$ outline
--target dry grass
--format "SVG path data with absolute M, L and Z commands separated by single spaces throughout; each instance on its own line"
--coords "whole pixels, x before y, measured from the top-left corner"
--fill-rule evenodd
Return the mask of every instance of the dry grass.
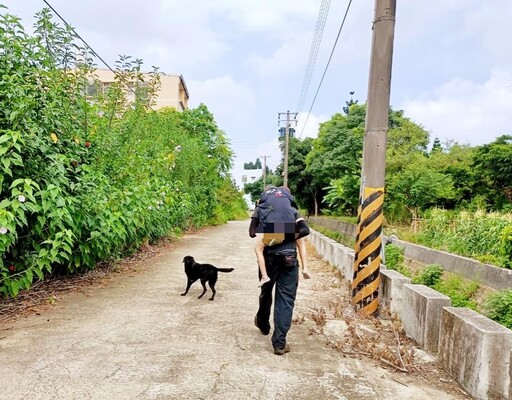
M 425 353 L 416 347 L 414 342 L 407 337 L 396 315 L 391 315 L 388 309 L 380 309 L 378 317 L 369 316 L 355 311 L 351 304 L 350 285 L 343 277 L 339 270 L 320 260 L 314 248 L 308 244 L 308 263 L 313 278 L 309 281 L 302 281 L 299 286 L 299 292 L 294 323 L 306 327 L 311 335 L 324 336 L 326 345 L 338 351 L 345 357 L 357 358 L 364 357 L 374 360 L 383 368 L 421 380 L 438 387 L 449 393 L 456 393 L 469 399 L 459 386 L 431 359 L 419 356 Z

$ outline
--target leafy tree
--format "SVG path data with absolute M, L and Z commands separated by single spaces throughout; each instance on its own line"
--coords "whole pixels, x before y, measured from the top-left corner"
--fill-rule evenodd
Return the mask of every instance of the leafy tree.
M 295 138 L 290 138 L 288 176 L 288 185 L 299 207 L 306 209 L 308 213 L 318 214 L 318 205 L 321 200 L 320 194 L 321 186 L 317 185 L 314 177 L 310 172 L 306 170 L 306 158 L 313 147 L 314 139 L 310 138 L 306 138 L 302 140 Z
M 250 170 L 253 169 L 262 169 L 262 165 L 260 160 L 258 157 L 255 162 L 256 163 L 251 162 L 247 163 L 244 163 L 244 169 Z
M 407 209 L 413 219 L 419 215 L 419 211 L 438 204 L 442 200 L 451 199 L 455 196 L 455 192 L 451 178 L 435 169 L 430 163 L 430 161 L 424 154 L 417 152 L 414 156 L 409 158 L 409 164 L 405 166 L 399 173 L 388 173 L 386 178 L 387 182 L 386 190 L 387 196 L 387 202 L 385 202 L 385 206 L 390 215 L 395 217 L 403 217 L 403 209 Z
M 510 207 L 512 200 L 512 135 L 503 135 L 496 139 L 494 142 L 478 147 L 474 156 L 473 165 L 475 176 L 475 191 L 485 196 L 493 208 L 500 209 L 507 205 Z
M 434 140 L 431 151 L 431 154 L 434 153 L 443 151 L 441 143 L 439 138 L 437 136 Z
M 350 106 L 348 115 L 336 114 L 328 121 L 321 124 L 318 137 L 313 143 L 313 148 L 306 158 L 306 171 L 312 178 L 312 186 L 318 189 L 320 199 L 325 197 L 326 189 L 334 179 L 340 179 L 346 175 L 352 176 L 360 174 L 365 118 L 365 106 L 355 104 Z
M 256 203 L 264 189 L 263 181 L 263 177 L 260 177 L 259 179 L 251 183 L 246 183 L 244 186 L 244 191 L 246 194 L 250 194 L 252 202 Z M 282 178 L 273 174 L 267 174 L 265 185 L 271 185 L 278 186 L 282 185 Z
M 140 79 L 142 61 L 123 56 L 117 65 L 116 82 L 106 95 L 99 93 L 90 102 L 86 97 L 86 89 L 95 69 L 89 59 L 82 60 L 78 69 L 70 70 L 76 48 L 70 30 L 61 28 L 53 22 L 50 12 L 46 9 L 37 16 L 35 35 L 30 36 L 25 33 L 19 19 L 8 14 L 0 15 L 0 93 L 0 295 L 16 296 L 20 290 L 29 288 L 34 280 L 53 273 L 70 273 L 94 267 L 98 261 L 109 260 L 134 251 L 144 242 L 151 241 L 186 227 L 225 222 L 229 218 L 246 217 L 246 206 L 241 194 L 235 189 L 229 172 L 233 155 L 224 133 L 218 128 L 212 115 L 204 105 L 181 113 L 172 109 L 150 110 L 148 96 L 135 96 L 135 104 L 127 104 L 125 82 Z M 148 95 L 158 88 L 158 76 L 152 76 L 148 82 Z

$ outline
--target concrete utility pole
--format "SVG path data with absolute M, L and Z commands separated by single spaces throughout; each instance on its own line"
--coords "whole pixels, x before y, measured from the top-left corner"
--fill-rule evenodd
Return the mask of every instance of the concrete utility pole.
M 285 113 L 278 113 L 278 126 L 281 122 L 285 122 L 285 142 L 284 157 L 283 180 L 283 185 L 288 187 L 288 162 L 289 144 L 290 130 L 290 126 L 292 122 L 296 125 L 297 123 L 297 117 L 298 113 L 292 113 L 291 114 L 289 110 Z M 281 119 L 281 115 L 287 115 L 284 121 Z
M 267 155 L 262 155 L 264 156 L 260 156 L 260 158 L 263 158 L 262 174 L 263 180 L 263 191 L 265 190 L 266 186 L 266 159 L 271 157 Z
M 354 275 L 352 285 L 352 302 L 354 306 L 368 314 L 374 314 L 378 308 L 378 292 L 380 281 L 380 271 L 382 240 L 383 206 L 385 179 L 385 170 L 389 107 L 393 47 L 396 7 L 396 0 L 376 0 L 373 27 L 373 31 L 365 130 L 363 152 L 363 164 L 362 168 L 356 244 L 355 249 Z

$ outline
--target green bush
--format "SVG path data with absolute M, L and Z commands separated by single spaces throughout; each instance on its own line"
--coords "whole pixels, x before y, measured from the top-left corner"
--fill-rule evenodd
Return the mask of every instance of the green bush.
M 86 96 L 88 86 L 94 75 L 94 66 L 87 60 L 74 69 L 77 53 L 86 50 L 74 45 L 72 31 L 55 24 L 47 8 L 37 15 L 33 37 L 26 34 L 18 18 L 8 14 L 0 15 L 0 93 L 0 269 L 0 295 L 13 296 L 47 274 L 64 274 L 95 267 L 97 262 L 130 254 L 142 244 L 186 229 L 242 217 L 246 207 L 241 193 L 236 190 L 229 174 L 233 155 L 224 134 L 217 126 L 212 115 L 204 105 L 180 113 L 172 109 L 153 111 L 151 105 L 160 83 L 157 68 L 145 82 L 147 97 L 136 96 L 135 104 L 128 104 L 126 82 L 140 83 L 145 79 L 141 72 L 142 61 L 125 56 L 116 63 L 116 80 L 106 95 L 99 94 L 92 98 Z
M 443 267 L 438 264 L 433 264 L 424 268 L 413 280 L 414 283 L 421 284 L 425 285 L 429 287 L 434 287 L 441 279 L 443 272 Z
M 450 274 L 439 281 L 432 287 L 436 290 L 450 297 L 453 306 L 460 307 L 467 307 L 476 310 L 477 306 L 474 296 L 479 288 L 479 284 L 473 281 L 467 281 L 458 276 Z
M 386 268 L 399 272 L 405 276 L 410 277 L 411 273 L 405 265 L 404 262 L 404 249 L 400 247 L 396 246 L 392 244 L 387 244 L 384 249 L 385 258 L 385 262 Z
M 386 268 L 395 270 L 403 265 L 404 259 L 404 249 L 399 247 L 392 244 L 385 245 L 385 258 Z
M 417 238 L 417 242 L 430 247 L 450 252 L 500 266 L 507 267 L 512 264 L 512 214 L 502 213 L 487 213 L 483 211 L 469 212 L 465 211 L 457 212 L 434 209 L 425 213 L 424 220 Z
M 512 329 L 512 289 L 509 289 L 494 293 L 488 297 L 487 301 L 484 308 L 487 316 L 491 319 L 505 326 L 510 329 Z
M 508 224 L 510 225 L 505 226 L 502 231 L 500 237 L 500 254 L 502 258 L 502 264 L 507 268 L 512 269 L 512 224 Z

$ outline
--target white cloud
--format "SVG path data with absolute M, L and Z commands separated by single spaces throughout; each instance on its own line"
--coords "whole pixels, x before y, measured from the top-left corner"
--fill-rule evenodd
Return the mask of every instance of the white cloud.
M 308 33 L 304 34 L 298 34 L 294 37 L 284 42 L 269 56 L 252 53 L 248 58 L 246 62 L 250 66 L 259 74 L 265 77 L 289 75 L 294 74 L 298 72 L 302 73 L 306 60 L 306 55 L 303 44 L 311 41 L 311 35 Z
M 455 78 L 437 88 L 423 99 L 408 100 L 401 107 L 412 120 L 423 125 L 431 134 L 431 138 L 438 137 L 443 141 L 449 140 L 476 145 L 490 142 L 500 135 L 512 133 L 512 115 L 510 111 L 512 107 L 512 71 L 503 69 L 494 69 L 486 82 L 480 83 L 469 80 Z
M 325 115 L 318 115 L 310 114 L 308 119 L 307 112 L 303 112 L 298 114 L 298 123 L 296 129 L 296 137 L 303 139 L 307 137 L 315 138 L 318 137 L 318 133 L 321 123 L 326 121 L 330 119 L 330 117 Z

